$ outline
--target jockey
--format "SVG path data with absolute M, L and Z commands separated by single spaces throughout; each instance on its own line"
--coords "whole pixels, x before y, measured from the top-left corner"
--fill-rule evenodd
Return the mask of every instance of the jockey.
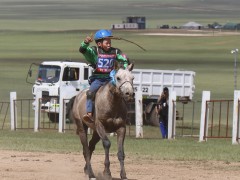
M 111 47 L 111 42 L 112 32 L 109 30 L 105 30 L 103 29 L 96 32 L 94 38 L 95 41 L 97 46 L 93 46 L 91 47 L 89 46 L 93 39 L 91 36 L 87 36 L 83 42 L 82 42 L 80 47 L 79 50 L 84 56 L 86 60 L 94 69 L 93 75 L 90 78 L 90 87 L 88 91 L 87 92 L 87 97 L 86 108 L 87 114 L 83 116 L 83 120 L 86 122 L 93 123 L 94 121 L 92 114 L 94 96 L 98 89 L 103 85 L 107 83 L 112 80 L 110 73 L 114 68 L 116 61 L 123 64 L 123 67 L 126 68 L 128 64 L 128 61 L 126 57 L 122 55 L 122 54 L 121 50 L 117 48 Z

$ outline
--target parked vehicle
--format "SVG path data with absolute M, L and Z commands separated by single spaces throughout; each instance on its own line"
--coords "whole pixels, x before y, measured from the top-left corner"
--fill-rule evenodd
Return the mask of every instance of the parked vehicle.
M 49 119 L 53 122 L 58 121 L 59 113 L 59 104 L 60 88 L 62 92 L 63 91 L 66 96 L 65 99 L 69 99 L 74 96 L 82 90 L 89 87 L 88 80 L 89 77 L 92 73 L 92 69 L 85 63 L 65 61 L 45 61 L 40 64 L 33 64 L 31 65 L 28 73 L 27 82 L 31 84 L 29 76 L 32 74 L 33 65 L 38 65 L 38 73 L 35 81 L 33 84 L 32 90 L 33 98 L 35 99 L 37 92 L 40 91 L 42 92 L 41 111 L 43 112 L 47 112 Z M 33 104 L 33 108 L 35 108 L 36 101 L 34 100 Z
M 158 125 L 158 120 L 154 108 L 158 98 L 162 91 L 164 87 L 168 87 L 169 92 L 174 91 L 176 92 L 177 99 L 182 101 L 186 103 L 191 100 L 192 100 L 195 89 L 194 80 L 195 76 L 195 72 L 191 71 L 175 70 L 162 70 L 142 69 L 133 69 L 134 81 L 134 85 L 135 91 L 140 90 L 142 91 L 143 99 L 144 119 L 146 124 Z

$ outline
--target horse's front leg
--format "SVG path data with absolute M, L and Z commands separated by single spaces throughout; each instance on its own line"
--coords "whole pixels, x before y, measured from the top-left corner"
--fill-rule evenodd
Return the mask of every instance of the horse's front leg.
M 117 135 L 118 151 L 118 161 L 119 159 L 121 169 L 120 174 L 121 179 L 127 180 L 124 164 L 125 155 L 124 150 L 124 143 L 126 131 L 126 127 L 122 127 L 120 128 L 116 131 Z
M 110 140 L 108 138 L 104 128 L 102 124 L 99 122 L 100 123 L 96 123 L 96 129 L 99 135 L 102 140 L 103 145 L 105 152 L 105 159 L 104 163 L 105 167 L 103 173 L 103 174 L 108 177 L 107 178 L 111 179 L 112 178 L 111 174 L 110 167 L 109 152 L 111 144 Z
M 95 131 L 94 130 L 91 140 L 89 142 L 90 158 L 91 159 L 92 154 L 95 149 L 96 144 L 99 142 L 100 138 L 97 132 Z
M 79 130 L 78 133 L 81 143 L 83 147 L 83 153 L 85 160 L 86 164 L 84 168 L 84 172 L 88 174 L 90 180 L 91 179 L 96 179 L 91 166 L 91 155 L 88 145 L 88 141 L 86 129 L 85 129 L 81 126 L 80 125 L 78 122 L 77 125 Z

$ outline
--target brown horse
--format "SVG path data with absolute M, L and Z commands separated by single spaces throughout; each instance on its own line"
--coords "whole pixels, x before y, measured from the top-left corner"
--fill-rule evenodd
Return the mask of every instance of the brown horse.
M 126 102 L 132 100 L 134 96 L 133 83 L 133 76 L 131 73 L 132 67 L 133 69 L 133 64 L 130 64 L 126 70 L 119 69 L 115 75 L 116 85 L 114 85 L 110 82 L 103 86 L 99 88 L 96 94 L 95 101 L 94 123 L 88 123 L 82 121 L 83 115 L 86 114 L 86 90 L 82 91 L 75 97 L 70 100 L 68 109 L 69 111 L 69 117 L 71 120 L 75 120 L 77 127 L 77 133 L 79 136 L 81 143 L 83 147 L 83 153 L 86 163 L 84 168 L 84 172 L 89 175 L 89 179 L 96 179 L 91 166 L 91 157 L 96 145 L 101 138 L 105 152 L 105 158 L 103 175 L 107 178 L 111 179 L 110 163 L 109 158 L 109 151 L 111 144 L 107 135 L 110 133 L 115 132 L 117 135 L 118 152 L 117 155 L 120 162 L 121 169 L 120 174 L 121 179 L 127 179 L 125 170 L 124 165 L 124 160 L 125 156 L 124 151 L 124 142 L 126 130 L 126 125 L 127 113 Z M 87 134 L 87 130 L 89 126 L 93 131 L 92 137 L 88 144 Z

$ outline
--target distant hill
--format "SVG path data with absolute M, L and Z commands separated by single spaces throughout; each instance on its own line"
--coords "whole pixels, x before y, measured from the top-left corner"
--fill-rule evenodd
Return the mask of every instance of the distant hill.
M 65 1 L 59 0 L 36 0 L 32 1 L 26 0 L 0 0 L 0 23 L 4 22 L 5 26 L 1 26 L 0 29 L 5 28 L 11 29 L 16 27 L 9 22 L 12 21 L 30 21 L 37 22 L 50 21 L 54 20 L 57 26 L 61 26 L 61 22 L 64 22 L 63 26 L 71 28 L 81 28 L 85 29 L 98 28 L 100 24 L 107 26 L 113 23 L 121 23 L 126 16 L 146 16 L 148 28 L 154 28 L 160 24 L 165 24 L 180 25 L 190 21 L 195 21 L 204 24 L 219 22 L 222 24 L 229 22 L 235 22 L 239 20 L 240 4 L 240 0 L 167 0 L 169 1 L 163 0 L 120 0 L 96 0 L 69 0 Z M 50 23 L 50 27 L 55 24 Z

